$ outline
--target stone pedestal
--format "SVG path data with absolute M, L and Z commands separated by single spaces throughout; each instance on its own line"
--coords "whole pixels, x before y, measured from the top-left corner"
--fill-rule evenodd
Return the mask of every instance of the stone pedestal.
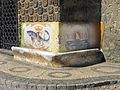
M 61 52 L 77 50 L 89 49 L 96 48 L 100 48 L 100 30 L 101 4 L 101 0 L 97 1 L 99 0 L 68 0 L 70 1 L 62 0 L 19 0 L 18 5 L 19 3 L 18 14 L 19 18 L 18 18 L 20 30 L 19 30 L 21 34 L 20 35 L 21 46 L 23 47 L 32 48 L 36 48 L 40 50 L 54 52 Z M 42 39 L 45 35 L 46 39 Z M 32 39 L 30 42 L 30 38 Z M 28 27 L 29 25 L 29 29 Z
M 74 66 L 85 66 L 94 64 L 99 63 L 105 61 L 102 52 L 98 49 L 100 49 L 101 35 L 100 27 L 101 17 L 101 0 L 68 0 L 70 1 L 64 0 L 19 0 L 18 2 L 19 6 L 18 11 L 18 17 L 20 36 L 21 47 L 25 47 L 23 48 L 16 48 L 14 47 L 12 48 L 14 53 L 15 59 L 37 63 L 40 65 L 45 66 L 55 67 Z

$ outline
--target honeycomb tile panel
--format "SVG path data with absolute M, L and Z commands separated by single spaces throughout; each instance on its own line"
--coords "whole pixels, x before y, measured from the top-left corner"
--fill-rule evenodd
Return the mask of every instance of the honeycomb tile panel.
M 2 30 L 1 28 L 2 36 L 2 48 L 7 49 L 11 49 L 12 46 L 18 46 L 19 45 L 18 34 L 18 28 L 17 30 L 18 26 L 17 24 L 18 22 L 18 16 L 17 18 L 18 14 L 17 11 L 18 13 L 17 0 L 3 0 L 2 3 Z M 24 14 L 24 12 L 21 13 Z
M 49 18 L 50 17 L 51 19 L 51 14 L 53 15 L 52 18 L 53 18 L 52 20 L 50 19 L 44 18 L 46 19 L 42 18 L 42 21 L 48 21 L 52 22 L 57 21 L 69 22 L 67 21 L 71 22 L 72 21 L 77 22 L 75 21 L 80 22 L 98 22 L 100 21 L 101 1 L 102 0 L 78 0 L 80 1 L 76 0 L 69 0 L 69 2 L 66 0 L 26 0 L 22 1 L 24 0 L 20 0 L 18 1 L 19 5 L 19 11 L 24 10 L 24 11 L 27 10 L 29 11 L 27 15 L 26 13 L 25 16 L 28 15 L 33 15 L 34 18 L 34 15 L 38 14 L 38 16 L 40 16 L 45 17 L 44 16 Z M 55 16 L 56 14 L 60 14 L 59 15 L 54 18 L 54 14 Z M 18 16 L 22 16 L 22 12 L 18 14 L 20 15 Z M 25 19 L 21 20 L 24 21 L 24 20 Z M 29 21 L 31 21 L 30 19 Z M 39 21 L 38 19 L 37 21 Z M 92 14 L 93 13 L 95 14 Z

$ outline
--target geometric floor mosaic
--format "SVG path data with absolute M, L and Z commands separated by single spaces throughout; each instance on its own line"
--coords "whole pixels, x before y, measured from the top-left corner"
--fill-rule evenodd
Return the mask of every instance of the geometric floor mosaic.
M 0 54 L 0 80 L 4 80 L 2 81 L 0 81 L 0 85 L 2 85 L 1 82 L 3 82 L 5 79 L 5 84 L 9 82 L 9 81 L 12 83 L 17 81 L 17 82 L 32 83 L 32 85 L 37 85 L 41 84 L 43 85 L 47 85 L 51 84 L 56 87 L 56 83 L 57 85 L 61 84 L 63 85 L 62 87 L 69 84 L 71 85 L 75 85 L 75 88 L 79 83 L 79 88 L 82 84 L 82 87 L 87 87 L 95 84 L 96 85 L 101 85 L 101 83 L 105 85 L 105 84 L 112 83 L 119 83 L 120 81 L 120 63 L 112 63 L 106 62 L 90 66 L 84 67 L 78 68 L 80 67 L 73 67 L 55 68 L 50 68 L 38 66 L 25 62 L 21 62 L 13 59 L 13 56 L 2 54 Z M 34 89 L 37 90 L 49 90 L 47 89 Z M 59 90 L 67 90 L 65 89 L 56 89 Z M 30 90 L 35 90 L 33 89 L 27 89 Z M 52 90 L 57 90 L 55 89 L 49 89 Z M 17 90 L 16 88 L 15 90 Z M 24 90 L 23 88 L 22 90 Z
M 13 59 L 13 56 L 5 55 L 6 54 L 1 54 L 0 57 L 0 71 L 5 72 L 3 73 L 7 73 L 11 75 L 27 78 L 38 79 L 55 80 L 67 80 L 82 79 L 94 77 L 110 76 L 113 75 L 120 75 L 120 64 L 109 63 L 107 62 L 91 66 L 78 68 L 79 67 L 74 67 L 58 68 L 49 68 L 37 66 L 30 64 L 17 61 Z

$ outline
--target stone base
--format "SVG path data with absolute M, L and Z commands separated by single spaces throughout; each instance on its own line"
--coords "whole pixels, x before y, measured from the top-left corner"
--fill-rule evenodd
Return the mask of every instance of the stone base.
M 64 67 L 75 66 L 79 67 L 77 66 L 81 67 L 95 64 L 103 62 L 105 62 L 104 56 L 102 52 L 100 50 L 96 49 L 84 50 L 76 51 L 61 53 L 56 53 L 41 51 L 33 49 L 24 48 L 16 47 L 12 47 L 12 50 L 14 55 L 14 59 L 22 61 L 32 62 L 30 63 L 34 64 L 46 67 L 46 66 L 49 67 Z

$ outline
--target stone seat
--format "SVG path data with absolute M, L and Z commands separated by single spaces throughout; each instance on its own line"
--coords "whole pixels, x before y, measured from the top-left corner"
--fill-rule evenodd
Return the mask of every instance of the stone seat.
M 98 49 L 89 49 L 85 50 L 73 51 L 61 53 L 57 53 L 42 51 L 34 49 L 23 48 L 19 47 L 12 47 L 12 49 L 14 56 L 15 60 L 26 61 L 31 63 L 34 64 L 41 66 L 48 67 L 69 67 L 67 66 L 71 67 L 69 66 L 75 67 L 73 66 L 78 67 L 80 67 L 87 66 L 103 62 L 105 62 L 105 59 L 103 53 Z

